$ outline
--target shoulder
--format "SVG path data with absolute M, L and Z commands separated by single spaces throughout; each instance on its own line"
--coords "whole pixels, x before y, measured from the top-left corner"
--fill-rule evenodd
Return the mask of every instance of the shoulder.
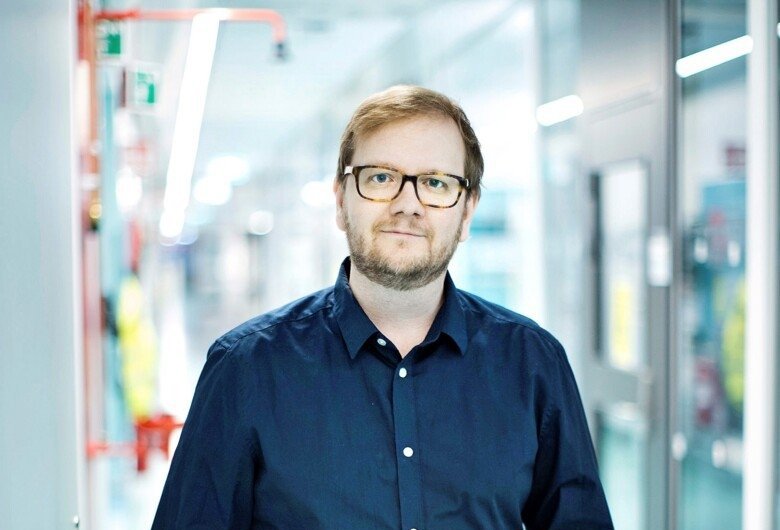
M 542 327 L 535 321 L 528 317 L 466 291 L 457 290 L 459 301 L 470 319 L 476 319 L 483 325 L 490 325 L 528 333 L 536 336 L 554 346 L 559 346 L 558 342 L 552 334 Z
M 333 287 L 331 286 L 291 302 L 271 311 L 257 316 L 239 325 L 217 338 L 211 350 L 220 350 L 226 354 L 240 350 L 242 345 L 249 343 L 254 343 L 294 327 L 300 332 L 301 327 L 305 327 L 308 322 L 321 322 L 317 319 L 329 311 L 333 304 Z
M 538 352 L 551 360 L 558 362 L 562 361 L 567 362 L 564 349 L 560 342 L 551 333 L 529 317 L 465 291 L 457 290 L 459 300 L 467 316 L 467 320 L 475 332 L 486 333 L 496 340 L 507 341 L 512 345 L 521 346 L 524 351 Z

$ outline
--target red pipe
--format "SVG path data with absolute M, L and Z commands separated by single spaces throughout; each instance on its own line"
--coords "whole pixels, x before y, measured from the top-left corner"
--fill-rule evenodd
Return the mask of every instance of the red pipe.
M 203 8 L 201 9 L 152 10 L 143 10 L 137 9 L 100 11 L 94 13 L 94 20 L 192 20 L 196 15 L 207 14 L 217 17 L 221 21 L 262 22 L 271 24 L 273 31 L 273 39 L 278 45 L 286 40 L 286 28 L 283 17 L 276 11 L 268 9 L 245 8 L 241 9 L 219 8 Z

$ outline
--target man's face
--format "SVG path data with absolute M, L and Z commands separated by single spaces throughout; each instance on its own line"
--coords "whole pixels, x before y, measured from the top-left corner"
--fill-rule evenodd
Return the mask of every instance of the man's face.
M 346 232 L 352 262 L 359 271 L 371 280 L 386 287 L 398 290 L 408 290 L 424 286 L 439 277 L 445 270 L 459 242 L 467 239 L 476 201 L 474 196 L 467 200 L 465 189 L 456 205 L 450 208 L 435 208 L 422 205 L 417 198 L 410 181 L 405 183 L 399 196 L 390 202 L 373 202 L 360 197 L 357 192 L 353 176 L 348 176 L 343 189 L 336 178 L 334 185 L 337 202 L 337 223 L 340 229 Z M 435 116 L 421 116 L 390 123 L 357 140 L 356 148 L 350 165 L 380 165 L 393 167 L 407 174 L 417 174 L 435 171 L 464 176 L 465 149 L 457 126 L 452 119 Z

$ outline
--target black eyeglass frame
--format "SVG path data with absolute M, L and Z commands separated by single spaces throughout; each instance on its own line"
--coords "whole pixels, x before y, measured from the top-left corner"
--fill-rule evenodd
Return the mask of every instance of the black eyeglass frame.
M 361 197 L 372 202 L 392 202 L 402 193 L 404 185 L 408 180 L 412 183 L 415 194 L 419 202 L 425 206 L 444 209 L 454 207 L 459 201 L 464 189 L 468 190 L 470 184 L 468 179 L 455 175 L 439 172 L 432 172 L 415 175 L 408 175 L 404 174 L 398 169 L 387 166 L 368 164 L 370 165 L 352 166 L 346 166 L 344 170 L 344 176 L 352 174 L 355 178 L 356 190 Z M 376 199 L 367 197 L 361 193 L 359 183 L 359 175 L 362 170 L 367 168 L 377 168 L 395 172 L 401 175 L 402 179 L 399 189 L 395 196 L 387 199 Z M 457 180 L 460 185 L 458 193 L 454 201 L 451 205 L 447 206 L 428 204 L 422 201 L 419 195 L 417 186 L 418 178 L 422 176 L 431 177 L 441 176 L 453 178 Z

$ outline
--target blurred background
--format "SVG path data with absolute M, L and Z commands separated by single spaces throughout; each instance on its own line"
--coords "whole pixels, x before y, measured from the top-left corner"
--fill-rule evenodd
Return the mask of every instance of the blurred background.
M 149 527 L 207 349 L 216 337 L 253 316 L 333 283 L 348 247 L 336 226 L 332 192 L 340 135 L 353 110 L 366 96 L 397 83 L 418 84 L 443 92 L 462 104 L 484 148 L 485 187 L 468 242 L 461 245 L 450 268 L 457 286 L 535 319 L 563 342 L 579 382 L 616 528 L 622 530 L 780 528 L 776 423 L 778 178 L 778 7 L 773 0 L 386 0 L 146 0 L 0 1 L 0 3 L 0 331 L 0 526 L 11 529 L 74 528 L 133 530 Z

